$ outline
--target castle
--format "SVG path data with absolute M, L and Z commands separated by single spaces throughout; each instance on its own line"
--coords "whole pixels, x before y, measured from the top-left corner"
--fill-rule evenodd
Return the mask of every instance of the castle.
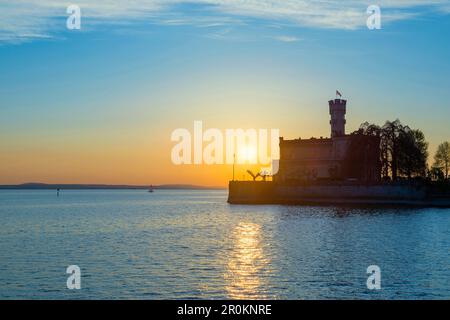
M 306 205 L 393 205 L 439 207 L 450 208 L 450 196 L 427 185 L 386 183 L 381 183 L 380 146 L 380 136 L 364 134 L 363 129 L 347 135 L 345 131 L 347 101 L 342 99 L 336 99 L 329 102 L 331 133 L 330 138 L 319 138 L 288 140 L 280 139 L 280 156 L 278 173 L 273 176 L 273 181 L 230 181 L 228 200 L 229 204 L 273 204 Z
M 354 181 L 367 183 L 380 181 L 381 174 L 380 157 L 380 137 L 363 135 L 358 133 L 350 134 L 345 134 L 347 100 L 336 99 L 329 102 L 331 133 L 330 138 L 319 138 L 286 140 L 281 136 L 280 141 L 280 152 L 279 171 L 274 177 L 274 182 L 281 183 L 292 183 L 304 181 Z

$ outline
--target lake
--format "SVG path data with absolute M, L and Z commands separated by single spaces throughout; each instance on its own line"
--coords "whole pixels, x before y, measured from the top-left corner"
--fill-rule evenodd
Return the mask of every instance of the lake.
M 270 205 L 266 206 L 228 205 L 226 190 L 156 190 L 153 194 L 142 190 L 99 190 L 61 191 L 59 198 L 54 190 L 1 190 L 0 198 L 0 299 L 303 299 L 450 299 L 450 209 L 418 208 L 356 208 Z M 77 264 L 81 270 L 81 290 L 68 290 L 66 268 Z M 381 290 L 368 290 L 367 285 L 367 267 L 378 265 L 381 271 Z

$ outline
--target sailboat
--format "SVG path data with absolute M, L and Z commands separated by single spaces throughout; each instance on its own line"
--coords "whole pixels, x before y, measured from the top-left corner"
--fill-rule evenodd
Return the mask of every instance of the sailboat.
M 151 185 L 148 191 L 149 193 L 153 193 L 154 191 L 153 186 Z

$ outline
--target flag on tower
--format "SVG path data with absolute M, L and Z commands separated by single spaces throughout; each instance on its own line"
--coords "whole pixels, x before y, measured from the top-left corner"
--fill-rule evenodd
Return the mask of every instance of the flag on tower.
M 336 96 L 342 97 L 342 95 L 337 89 L 336 92 Z

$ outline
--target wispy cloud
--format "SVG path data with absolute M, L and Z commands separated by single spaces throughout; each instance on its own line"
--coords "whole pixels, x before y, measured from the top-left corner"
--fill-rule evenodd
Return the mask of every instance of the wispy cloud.
M 224 23 L 232 24 L 240 19 L 253 18 L 265 19 L 271 22 L 281 22 L 306 27 L 344 29 L 350 30 L 364 27 L 366 19 L 366 8 L 373 1 L 350 0 L 332 1 L 278 0 L 104 0 L 100 1 L 76 0 L 69 1 L 45 0 L 19 0 L 12 2 L 8 0 L 0 0 L 0 41 L 23 41 L 34 39 L 51 37 L 65 28 L 66 9 L 69 4 L 78 4 L 82 9 L 83 23 L 92 24 L 100 22 L 115 23 L 121 21 L 131 21 L 143 19 L 147 19 L 155 23 L 170 25 L 182 25 L 191 24 L 201 26 L 224 26 Z M 380 0 L 376 3 L 382 7 L 383 24 L 409 19 L 419 15 L 418 8 L 426 8 L 444 14 L 450 13 L 450 5 L 449 0 Z M 188 9 L 195 5 L 195 13 Z M 278 40 L 283 41 L 281 36 Z
M 298 38 L 293 36 L 289 36 L 283 35 L 284 36 L 280 36 L 274 37 L 274 39 L 282 42 L 287 42 L 287 43 L 291 42 L 295 42 L 300 41 L 300 38 Z

